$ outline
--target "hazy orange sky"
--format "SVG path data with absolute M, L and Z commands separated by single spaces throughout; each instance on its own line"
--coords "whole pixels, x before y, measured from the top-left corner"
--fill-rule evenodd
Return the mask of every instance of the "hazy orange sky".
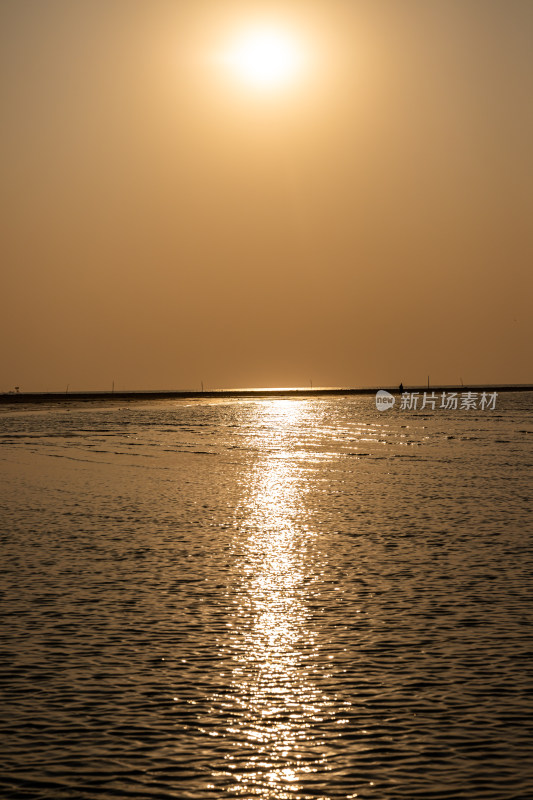
M 0 390 L 110 389 L 171 389 L 306 385 L 368 386 L 419 383 L 477 383 L 532 382 L 533 300 L 533 3 L 528 0 L 324 0 L 270 2 L 203 0 L 0 0 L 1 184 L 1 299 Z M 237 30 L 265 24 L 290 33 L 307 54 L 295 81 L 265 91 L 239 80 L 218 57 Z

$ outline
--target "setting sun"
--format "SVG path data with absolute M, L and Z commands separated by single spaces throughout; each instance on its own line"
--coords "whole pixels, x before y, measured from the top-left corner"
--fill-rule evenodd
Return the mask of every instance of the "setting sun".
M 253 87 L 264 89 L 278 88 L 293 82 L 300 71 L 304 60 L 302 46 L 288 32 L 274 28 L 256 27 L 242 32 L 234 38 L 224 53 L 223 60 L 239 80 Z

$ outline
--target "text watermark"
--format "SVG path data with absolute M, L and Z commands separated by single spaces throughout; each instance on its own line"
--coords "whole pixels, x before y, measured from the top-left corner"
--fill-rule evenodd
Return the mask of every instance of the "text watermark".
M 474 392 L 470 391 L 462 392 L 444 391 L 436 393 L 423 391 L 425 392 L 403 392 L 400 397 L 399 410 L 417 410 L 422 411 L 427 409 L 433 411 L 437 409 L 448 410 L 476 410 L 480 411 L 495 410 L 498 392 Z M 376 406 L 379 411 L 385 411 L 390 409 L 395 405 L 396 399 L 392 394 L 384 390 L 379 390 L 376 395 Z

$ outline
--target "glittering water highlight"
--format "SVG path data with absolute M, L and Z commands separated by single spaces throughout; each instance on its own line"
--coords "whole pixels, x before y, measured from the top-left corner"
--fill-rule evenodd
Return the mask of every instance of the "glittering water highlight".
M 494 412 L 378 412 L 371 397 L 136 403 L 4 408 L 0 411 L 2 542 L 2 647 L 0 678 L 4 699 L 1 792 L 8 798 L 264 798 L 270 800 L 317 798 L 466 798 L 500 800 L 533 796 L 531 729 L 531 484 L 533 421 L 531 394 L 501 395 Z

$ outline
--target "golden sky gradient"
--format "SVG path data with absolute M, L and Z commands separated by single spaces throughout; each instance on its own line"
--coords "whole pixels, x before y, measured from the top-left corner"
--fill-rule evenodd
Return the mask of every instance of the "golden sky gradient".
M 476 383 L 532 382 L 533 300 L 533 4 L 527 0 L 323 0 L 268 2 L 209 0 L 0 0 L 1 196 L 0 390 L 108 389 L 181 389 L 305 385 L 393 385 L 399 383 Z M 234 45 L 251 31 L 271 31 L 297 48 L 296 69 L 265 86 L 238 71 Z

